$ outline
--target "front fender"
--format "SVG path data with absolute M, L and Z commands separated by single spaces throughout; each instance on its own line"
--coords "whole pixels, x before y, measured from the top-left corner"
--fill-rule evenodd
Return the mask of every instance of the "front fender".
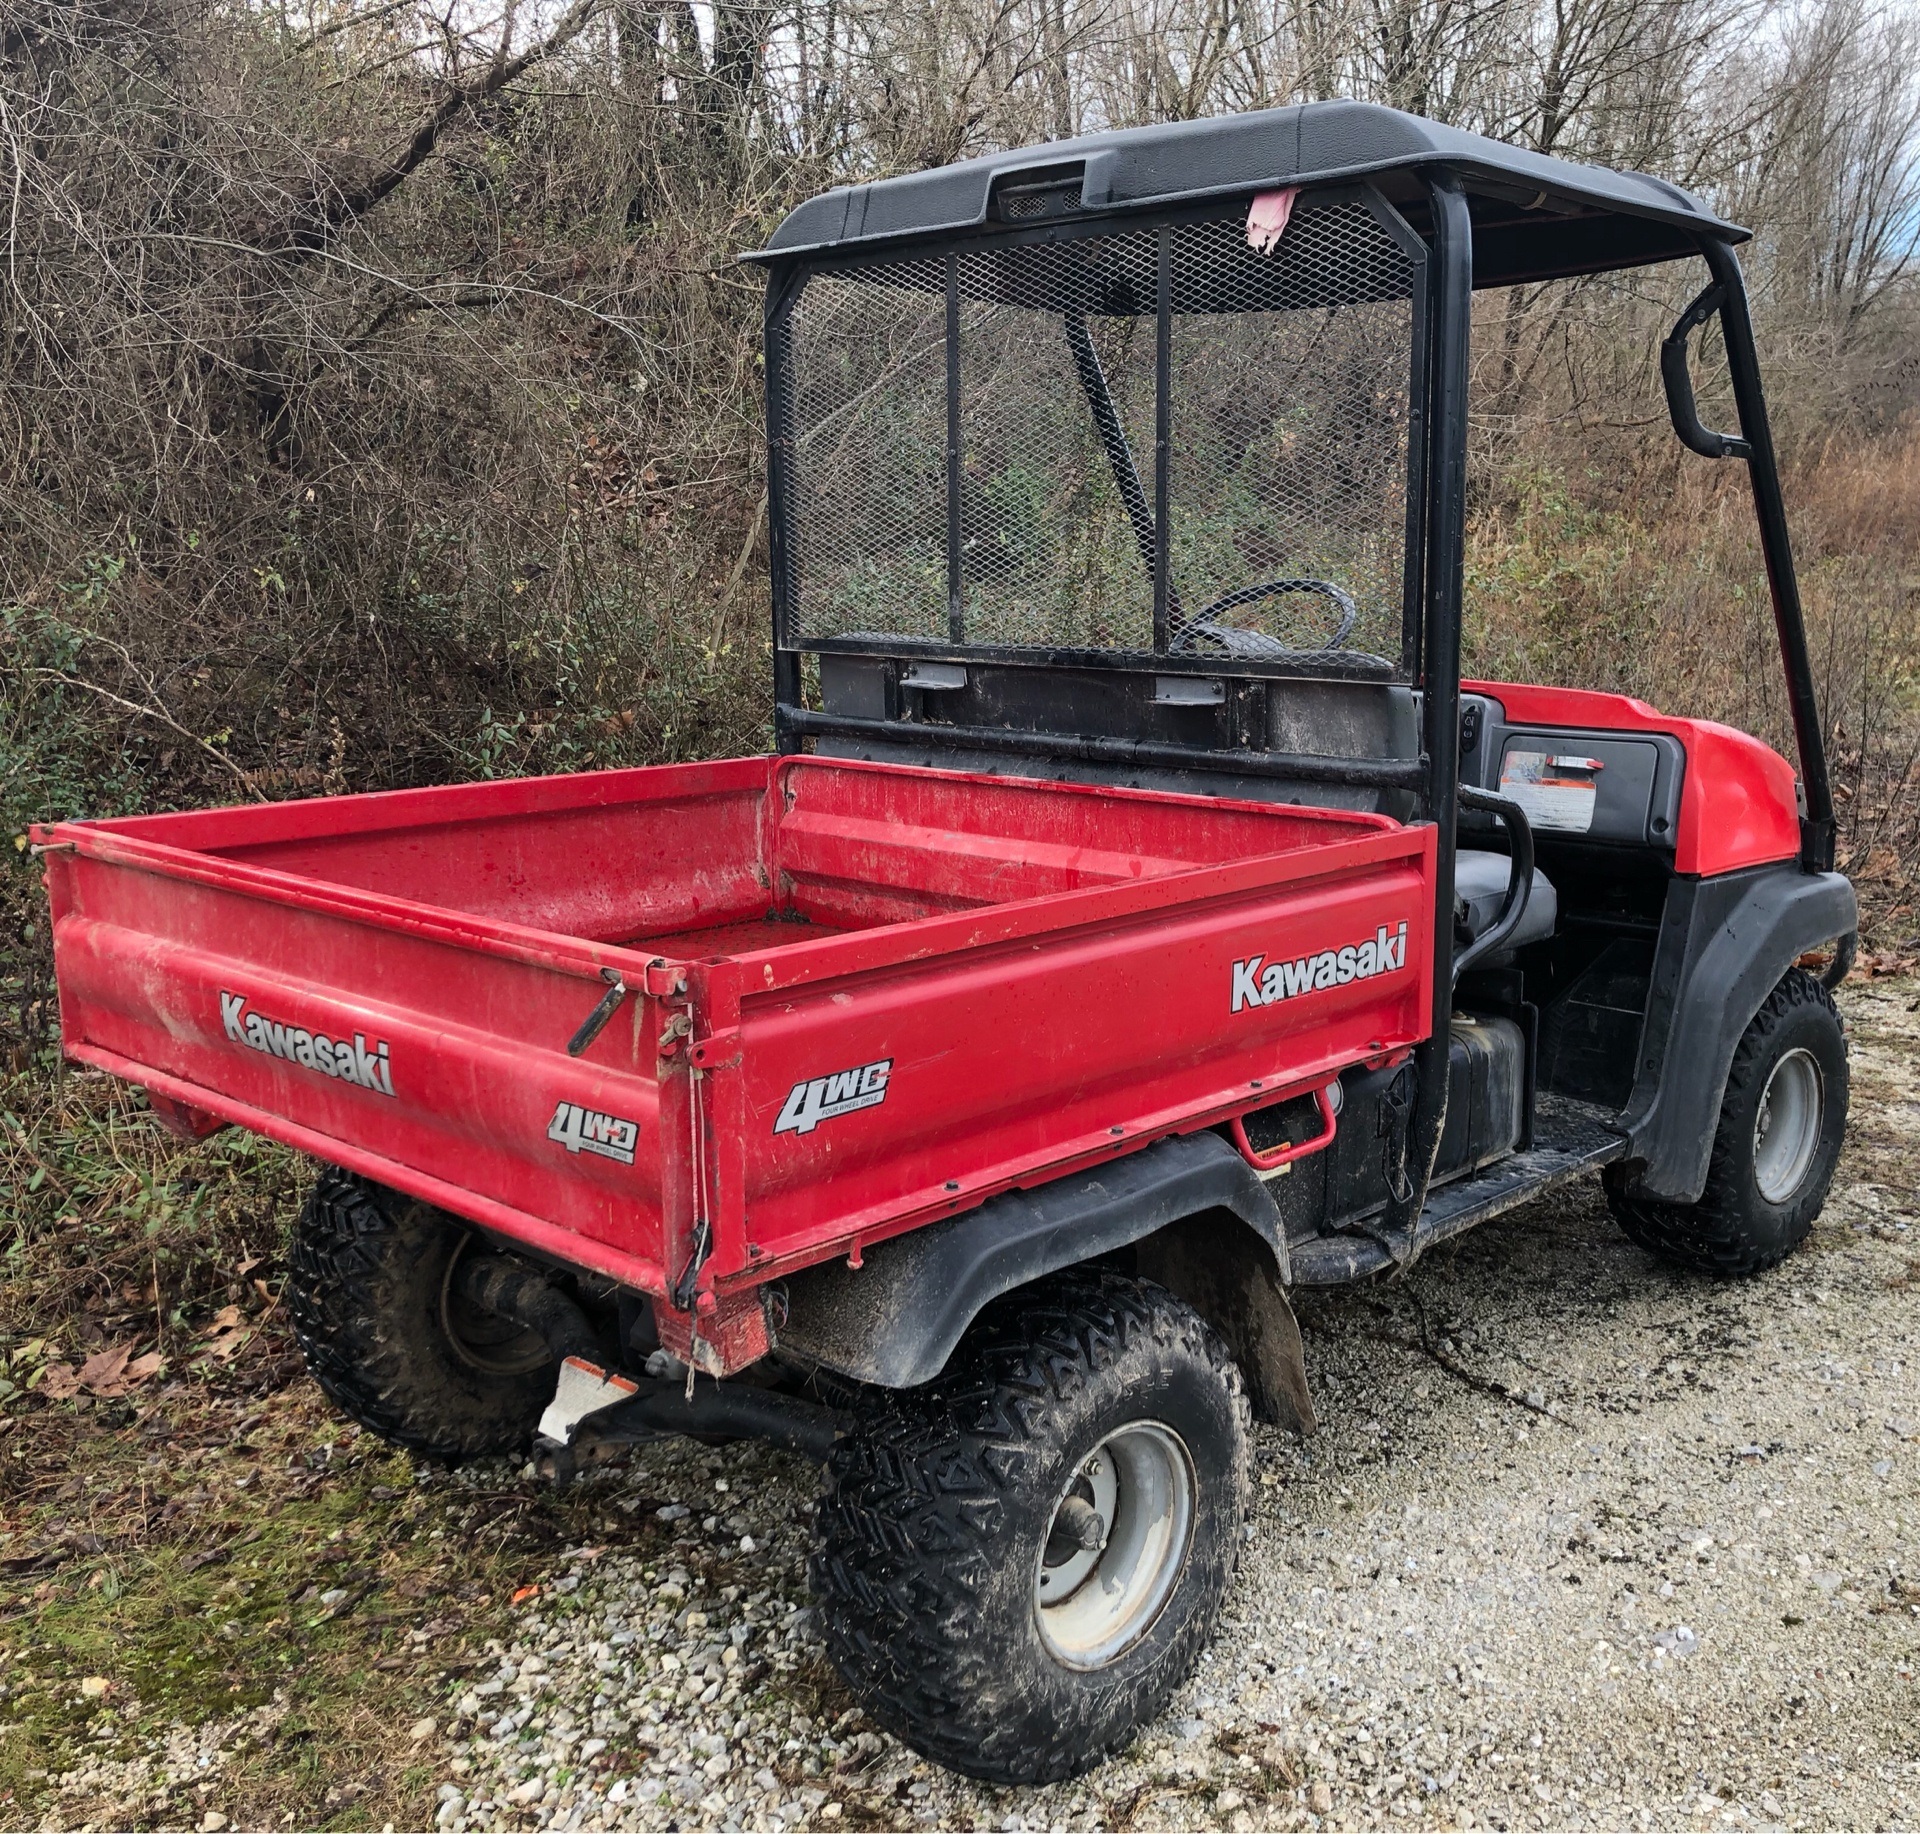
M 1623 1116 L 1630 1143 L 1626 1162 L 1634 1195 L 1670 1203 L 1693 1204 L 1704 1190 L 1725 1082 L 1740 1038 L 1769 994 L 1798 957 L 1857 928 L 1857 904 L 1852 884 L 1840 873 L 1808 873 L 1784 864 L 1719 879 L 1676 882 L 1669 898 L 1634 1090 Z

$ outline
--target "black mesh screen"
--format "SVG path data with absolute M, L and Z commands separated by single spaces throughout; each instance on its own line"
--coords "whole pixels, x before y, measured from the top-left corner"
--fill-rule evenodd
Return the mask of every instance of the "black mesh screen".
M 1155 320 L 1150 316 L 1153 237 L 1146 235 L 1018 246 L 959 257 L 961 386 L 960 587 L 965 636 L 981 643 L 1135 650 L 1152 648 L 1151 503 L 1153 480 Z M 1149 277 L 1148 316 L 1105 310 L 1116 266 L 1143 265 Z M 1081 375 L 1089 364 L 1098 373 L 1095 391 L 1111 406 L 1113 451 L 1132 455 L 1133 471 L 1114 472 Z M 1138 532 L 1126 506 L 1129 495 L 1147 522 Z
M 791 642 L 859 632 L 935 637 L 948 632 L 945 262 L 936 258 L 862 270 L 857 278 L 819 272 L 811 277 L 786 331 L 794 450 L 789 472 L 789 533 L 793 600 Z
M 1243 207 L 1230 217 L 1153 229 L 974 247 L 891 263 L 813 270 L 785 321 L 780 345 L 787 381 L 785 641 L 802 647 L 838 637 L 907 638 L 1001 646 L 1253 656 L 1363 650 L 1390 659 L 1400 656 L 1416 261 L 1360 201 L 1299 210 L 1272 255 L 1248 247 Z M 1161 296 L 1166 297 L 1167 441 L 1164 478 L 1155 436 Z M 1164 502 L 1168 553 L 1157 621 L 1155 575 Z M 950 362 L 947 335 L 950 287 L 959 336 Z M 957 401 L 957 464 L 949 460 L 950 408 Z
M 1171 572 L 1179 603 L 1175 647 L 1258 653 L 1270 646 L 1309 650 L 1338 647 L 1400 657 L 1407 503 L 1413 265 L 1362 203 L 1299 213 L 1272 258 L 1252 255 L 1239 223 L 1206 223 L 1174 231 L 1174 265 L 1210 275 L 1218 307 L 1174 316 L 1171 355 Z

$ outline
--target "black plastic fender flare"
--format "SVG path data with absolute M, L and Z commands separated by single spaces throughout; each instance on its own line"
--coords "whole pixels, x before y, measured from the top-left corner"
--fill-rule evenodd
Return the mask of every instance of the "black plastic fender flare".
M 866 1249 L 858 1269 L 841 1260 L 804 1270 L 787 1278 L 787 1323 L 779 1330 L 779 1350 L 854 1380 L 890 1388 L 913 1388 L 938 1376 L 974 1319 L 991 1300 L 1065 1268 L 1136 1246 L 1140 1273 L 1166 1285 L 1208 1319 L 1233 1349 L 1259 1415 L 1305 1432 L 1314 1427 L 1298 1330 L 1285 1295 L 1288 1268 L 1282 1218 L 1265 1184 L 1234 1148 L 1216 1133 L 1170 1138 L 1090 1171 L 1071 1174 L 1032 1190 L 1009 1192 L 969 1211 Z
M 1632 1194 L 1670 1203 L 1694 1204 L 1704 1189 L 1721 1100 L 1738 1041 L 1767 997 L 1799 956 L 1856 931 L 1857 903 L 1853 887 L 1841 873 L 1807 873 L 1794 864 L 1707 880 L 1675 883 L 1670 899 L 1633 1094 L 1622 1117 L 1629 1135 L 1628 1167 Z

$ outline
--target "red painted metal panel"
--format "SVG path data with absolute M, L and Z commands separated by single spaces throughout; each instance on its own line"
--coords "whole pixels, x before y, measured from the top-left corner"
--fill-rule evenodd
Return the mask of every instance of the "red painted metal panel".
M 202 1092 L 197 1104 L 222 1113 L 210 1096 L 289 1117 L 332 1141 L 359 1141 L 448 1185 L 462 1187 L 639 1257 L 658 1256 L 659 1091 L 638 1001 L 576 1062 L 561 1047 L 595 997 L 586 984 L 548 972 L 292 914 L 270 923 L 229 893 L 164 899 L 165 882 L 149 875 L 101 874 L 84 860 L 66 865 L 78 883 L 55 930 L 63 1015 L 72 1040 L 161 1072 Z M 635 1123 L 632 1164 L 548 1136 L 561 1102 Z M 225 921 L 246 944 L 195 945 Z M 173 909 L 184 920 L 170 925 L 158 913 Z
M 1801 847 L 1795 772 L 1787 760 L 1752 736 L 1715 722 L 1666 716 L 1639 699 L 1600 692 L 1486 681 L 1462 682 L 1463 690 L 1490 695 L 1502 703 L 1510 720 L 1528 725 L 1668 734 L 1680 742 L 1687 756 L 1675 848 L 1675 871 L 1706 876 L 1796 858 Z
M 1178 1131 L 1213 1125 L 1345 1066 L 1416 1043 L 1430 1011 L 1432 833 L 1372 816 L 807 759 L 729 762 L 44 829 L 65 1034 L 71 1053 L 196 1107 L 364 1171 L 535 1247 L 661 1294 L 688 1263 L 699 1217 L 713 1224 L 703 1287 L 737 1288 Z M 564 1045 L 604 990 L 603 967 L 634 991 L 579 1060 Z M 670 948 L 687 956 L 684 993 L 643 994 L 681 978 L 646 966 Z
M 1195 873 L 1188 898 L 1173 906 L 1113 911 L 1102 921 L 953 950 L 910 974 L 878 968 L 813 983 L 801 997 L 752 997 L 752 963 L 742 963 L 742 1080 L 751 1241 L 768 1257 L 805 1256 L 831 1237 L 949 1213 L 990 1193 L 1165 1134 L 1215 1122 L 1272 1098 L 1270 1089 L 1309 1080 L 1420 1039 L 1430 1005 L 1430 829 L 1399 834 L 1399 859 L 1358 858 L 1342 873 L 1315 853 L 1298 856 L 1299 878 L 1269 856 L 1260 883 L 1234 885 L 1235 874 Z M 1371 941 L 1384 925 L 1394 945 L 1395 970 L 1234 1012 L 1235 963 L 1297 961 Z M 883 1100 L 834 1112 L 829 1090 L 815 1100 L 828 1116 L 808 1116 L 807 1085 L 885 1063 Z

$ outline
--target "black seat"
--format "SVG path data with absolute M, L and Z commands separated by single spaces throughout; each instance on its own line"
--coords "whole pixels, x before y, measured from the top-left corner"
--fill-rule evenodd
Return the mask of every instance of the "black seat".
M 1505 902 L 1513 864 L 1508 856 L 1498 852 L 1462 849 L 1456 854 L 1456 924 L 1465 931 L 1464 941 L 1476 941 L 1494 925 Z M 1557 893 L 1542 871 L 1534 869 L 1528 903 L 1518 928 L 1506 946 L 1509 951 L 1553 935 L 1557 922 Z

